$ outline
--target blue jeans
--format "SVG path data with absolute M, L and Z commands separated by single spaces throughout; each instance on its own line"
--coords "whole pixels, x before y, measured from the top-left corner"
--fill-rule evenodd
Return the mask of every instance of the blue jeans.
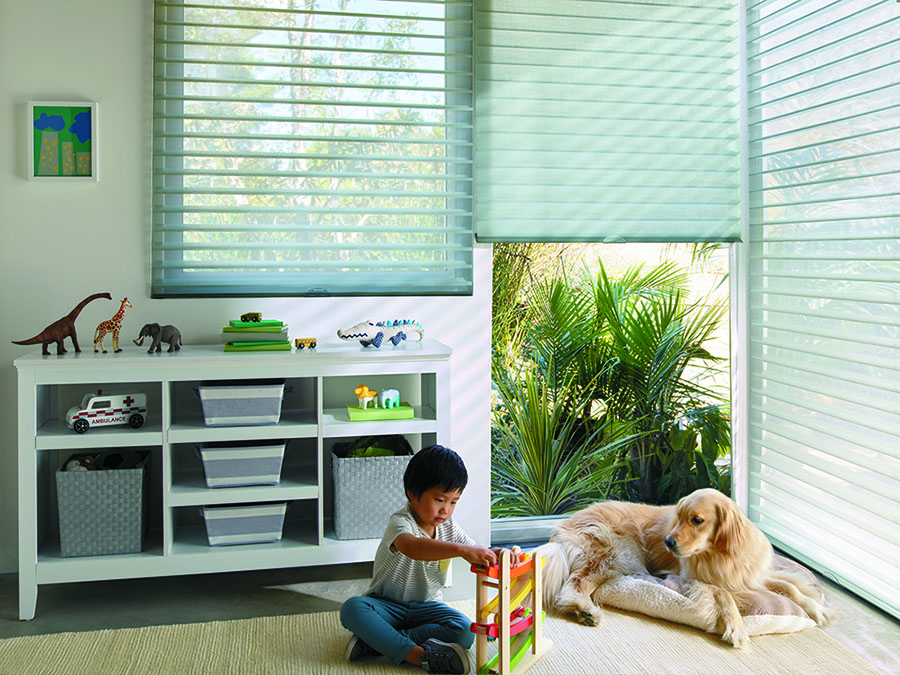
M 471 621 L 466 615 L 440 602 L 397 601 L 377 596 L 356 596 L 350 598 L 342 605 L 340 615 L 342 625 L 368 645 L 399 665 L 413 648 L 432 637 L 444 642 L 460 644 L 466 650 L 474 643 L 474 634 L 470 632 Z

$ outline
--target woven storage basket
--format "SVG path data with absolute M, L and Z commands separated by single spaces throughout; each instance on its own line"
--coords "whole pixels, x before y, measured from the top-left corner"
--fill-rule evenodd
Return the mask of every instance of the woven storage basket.
M 61 557 L 68 557 L 141 552 L 146 528 L 146 511 L 144 499 L 144 483 L 148 474 L 145 461 L 139 468 L 70 472 L 57 470 L 56 477 Z
M 342 458 L 332 453 L 332 467 L 334 482 L 334 528 L 337 539 L 360 539 L 381 537 L 387 525 L 389 517 L 405 505 L 403 475 L 412 456 L 394 456 Z

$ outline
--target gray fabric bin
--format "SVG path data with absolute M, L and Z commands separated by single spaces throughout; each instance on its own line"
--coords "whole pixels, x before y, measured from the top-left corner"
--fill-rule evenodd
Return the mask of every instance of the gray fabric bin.
M 412 455 L 373 457 L 340 458 L 332 452 L 332 469 L 334 484 L 333 522 L 337 539 L 356 539 L 379 538 L 383 535 L 390 515 L 402 508 L 406 502 L 402 478 Z
M 201 401 L 205 426 L 236 426 L 277 424 L 280 419 L 282 400 L 285 388 L 284 382 L 262 381 L 257 382 L 241 381 L 236 383 L 228 382 L 202 383 L 195 392 Z
M 205 521 L 209 546 L 215 546 L 274 542 L 281 541 L 285 513 L 287 506 L 287 502 L 204 507 L 199 510 Z
M 137 553 L 141 551 L 146 530 L 145 484 L 148 474 L 147 459 L 138 468 L 68 472 L 64 470 L 56 471 L 56 479 L 61 557 L 66 557 Z
M 285 442 L 275 443 L 256 443 L 197 446 L 197 451 L 202 460 L 206 484 L 208 488 L 260 485 L 273 485 L 279 483 L 285 447 Z

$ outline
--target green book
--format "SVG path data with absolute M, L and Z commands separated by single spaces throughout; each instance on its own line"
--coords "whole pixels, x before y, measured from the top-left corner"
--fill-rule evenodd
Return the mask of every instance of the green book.
M 283 329 L 285 330 L 272 332 L 252 331 L 229 332 L 223 331 L 220 335 L 220 341 L 224 343 L 233 342 L 277 342 L 288 341 L 288 336 L 287 329 Z
M 283 325 L 283 321 L 271 319 L 273 320 L 263 320 L 256 322 L 251 321 L 249 322 L 244 322 L 237 320 L 232 320 L 229 322 L 232 327 L 241 328 L 257 328 L 268 326 L 275 326 L 279 327 Z
M 382 408 L 368 407 L 364 409 L 356 405 L 347 405 L 348 417 L 351 422 L 371 421 L 382 420 L 394 420 L 413 419 L 415 414 L 412 406 L 406 402 L 400 402 L 398 407 L 392 408 Z
M 244 342 L 226 343 L 224 346 L 224 351 L 229 352 L 260 351 L 290 351 L 291 345 L 289 341 L 280 341 L 276 342 Z
M 244 326 L 239 326 L 227 325 L 222 327 L 222 332 L 231 332 L 239 334 L 243 332 L 267 332 L 276 333 L 286 331 L 288 328 L 280 324 L 278 325 L 263 325 L 252 323 L 250 323 Z

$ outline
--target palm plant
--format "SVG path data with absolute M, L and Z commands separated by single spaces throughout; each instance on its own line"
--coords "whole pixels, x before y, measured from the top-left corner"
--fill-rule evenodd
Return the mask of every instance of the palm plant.
M 520 378 L 512 375 L 501 366 L 494 366 L 494 381 L 499 399 L 495 407 L 492 447 L 492 516 L 503 517 L 564 514 L 583 507 L 599 498 L 607 496 L 616 472 L 619 452 L 632 439 L 624 438 L 611 442 L 609 436 L 604 436 L 605 425 L 599 422 L 588 436 L 579 436 L 580 420 L 570 412 L 584 406 L 583 395 L 575 380 L 560 382 L 554 387 L 549 386 L 536 369 L 526 369 Z
M 604 454 L 605 479 L 622 488 L 622 496 L 657 503 L 670 502 L 696 487 L 719 484 L 715 460 L 729 449 L 727 400 L 705 383 L 717 372 L 716 359 L 704 346 L 728 310 L 724 303 L 686 302 L 687 273 L 669 262 L 645 271 L 641 265 L 630 268 L 619 278 L 611 280 L 601 263 L 597 275 L 584 275 L 578 284 L 560 276 L 533 288 L 522 352 L 525 373 L 532 367 L 554 401 L 554 406 L 567 421 L 564 447 L 577 447 L 588 442 L 610 447 Z M 598 411 L 606 411 L 605 425 L 598 427 Z M 562 389 L 574 388 L 579 394 L 558 395 Z M 631 439 L 627 442 L 608 443 L 611 437 Z M 523 415 L 517 422 L 526 425 L 530 420 Z

